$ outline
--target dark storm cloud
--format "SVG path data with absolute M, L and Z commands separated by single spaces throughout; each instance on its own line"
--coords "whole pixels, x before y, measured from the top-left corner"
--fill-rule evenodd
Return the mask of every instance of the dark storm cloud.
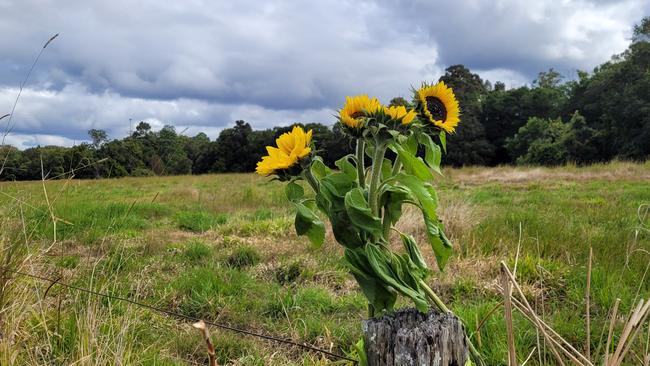
M 331 116 L 347 94 L 370 93 L 386 101 L 397 95 L 407 96 L 410 85 L 437 78 L 449 64 L 463 63 L 487 79 L 506 81 L 510 86 L 530 82 L 538 72 L 553 67 L 570 77 L 575 68 L 589 70 L 628 46 L 631 26 L 650 11 L 650 6 L 643 0 L 616 1 L 489 1 L 469 0 L 449 2 L 410 1 L 236 2 L 192 1 L 175 2 L 145 1 L 0 1 L 0 109 L 9 110 L 17 88 L 43 42 L 57 31 L 62 35 L 46 50 L 16 111 L 15 143 L 25 145 L 37 143 L 36 133 L 49 142 L 58 137 L 64 144 L 82 138 L 88 128 L 105 128 L 115 138 L 128 132 L 128 119 L 148 120 L 157 128 L 168 122 L 188 129 L 188 133 L 205 130 L 213 136 L 236 119 L 244 119 L 261 128 L 298 121 L 332 122 Z

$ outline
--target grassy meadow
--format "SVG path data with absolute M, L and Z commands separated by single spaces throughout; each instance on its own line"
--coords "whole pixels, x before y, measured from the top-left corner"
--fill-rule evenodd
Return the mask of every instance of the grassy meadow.
M 124 297 L 175 312 L 306 343 L 341 354 L 359 339 L 366 310 L 365 300 L 340 260 L 342 253 L 330 232 L 322 249 L 311 248 L 306 239 L 295 236 L 292 207 L 285 200 L 283 185 L 251 174 L 215 175 L 0 183 L 0 259 L 4 265 L 78 286 Z M 614 163 L 587 167 L 533 168 L 513 167 L 447 169 L 437 184 L 441 201 L 440 213 L 456 251 L 444 273 L 434 272 L 428 282 L 467 324 L 472 339 L 490 365 L 507 364 L 506 332 L 501 309 L 491 312 L 502 300 L 497 288 L 501 259 L 513 266 L 518 245 L 517 277 L 530 301 L 545 320 L 578 349 L 585 345 L 585 293 L 589 247 L 594 248 L 591 281 L 591 353 L 604 347 L 603 327 L 609 326 L 608 313 L 618 297 L 621 301 L 619 313 L 628 313 L 638 299 L 650 297 L 650 281 L 645 274 L 650 260 L 650 214 L 646 205 L 650 203 L 650 164 Z M 101 298 L 29 278 L 7 274 L 3 276 L 0 297 L 0 365 L 181 365 L 206 364 L 205 345 L 189 322 L 120 301 Z M 252 365 L 320 365 L 332 362 L 319 354 L 217 329 L 211 329 L 219 364 Z M 555 364 L 532 324 L 517 314 L 514 319 L 517 354 L 522 360 L 536 348 L 528 364 Z M 425 242 L 418 214 L 407 211 L 399 225 Z M 636 357 L 641 357 L 650 333 L 646 328 L 635 347 Z M 422 246 L 433 269 L 433 253 Z M 620 329 L 625 319 L 615 322 Z M 628 358 L 634 365 L 635 353 Z

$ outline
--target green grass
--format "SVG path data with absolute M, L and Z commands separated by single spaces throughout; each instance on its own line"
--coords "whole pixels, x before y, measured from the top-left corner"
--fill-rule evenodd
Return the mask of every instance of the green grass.
M 134 299 L 180 313 L 340 351 L 348 350 L 361 334 L 361 321 L 366 315 L 365 301 L 340 260 L 342 251 L 331 241 L 318 250 L 294 234 L 292 208 L 285 201 L 282 184 L 246 174 L 200 176 L 131 178 L 93 181 L 53 181 L 46 184 L 53 212 L 46 206 L 41 182 L 0 183 L 0 211 L 3 216 L 2 248 L 14 242 L 30 254 L 22 268 L 73 284 Z M 428 282 L 463 320 L 489 364 L 503 364 L 506 356 L 504 319 L 500 310 L 485 318 L 502 297 L 493 288 L 501 259 L 513 267 L 518 242 L 521 251 L 516 274 L 532 302 L 544 299 L 544 319 L 581 350 L 585 341 L 584 298 L 588 249 L 593 246 L 591 347 L 595 350 L 610 307 L 620 297 L 622 313 L 630 310 L 636 297 L 650 298 L 650 279 L 640 281 L 650 258 L 650 232 L 641 230 L 636 208 L 650 201 L 650 164 L 640 165 L 617 163 L 585 168 L 530 169 L 526 168 L 468 168 L 445 171 L 447 177 L 437 182 L 443 219 L 452 217 L 454 222 L 446 222 L 457 249 L 445 273 L 435 271 Z M 205 364 L 205 349 L 197 332 L 187 322 L 116 301 L 96 298 L 54 286 L 45 298 L 34 293 L 43 294 L 50 284 L 19 278 L 1 305 L 8 315 L 1 331 L 17 334 L 13 343 L 0 339 L 0 364 L 66 364 L 81 360 L 90 364 L 181 365 L 186 360 Z M 212 328 L 220 364 L 265 365 L 318 365 L 321 360 L 319 355 Z M 524 357 L 537 345 L 535 330 L 523 317 L 515 315 L 517 355 Z M 432 252 L 423 245 L 424 254 L 435 268 Z M 533 174 L 530 178 L 508 180 L 510 175 Z M 51 214 L 61 219 L 56 224 L 56 243 Z M 29 205 L 21 205 L 8 196 L 18 197 Z M 484 320 L 480 334 L 475 333 L 477 323 Z M 538 364 L 536 355 L 528 364 Z M 422 230 L 414 232 L 421 241 Z M 552 365 L 549 352 L 544 355 Z

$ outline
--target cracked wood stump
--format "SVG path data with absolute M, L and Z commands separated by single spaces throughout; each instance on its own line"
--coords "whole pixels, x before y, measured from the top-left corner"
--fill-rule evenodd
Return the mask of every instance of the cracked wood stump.
M 365 347 L 369 366 L 416 366 L 425 365 L 446 366 L 450 365 L 459 366 L 464 366 L 469 358 L 468 346 L 466 339 L 464 327 L 459 319 L 451 314 L 443 314 L 433 310 L 426 314 L 421 313 L 414 309 L 401 309 L 392 314 L 373 319 L 363 321 L 363 330 L 365 342 Z

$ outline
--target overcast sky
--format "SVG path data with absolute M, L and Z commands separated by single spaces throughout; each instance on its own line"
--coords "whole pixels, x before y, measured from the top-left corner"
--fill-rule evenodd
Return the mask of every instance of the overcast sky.
M 513 87 L 531 83 L 539 71 L 552 67 L 571 79 L 578 69 L 589 71 L 629 45 L 633 25 L 650 12 L 650 0 L 556 0 L 354 1 L 130 1 L 0 0 L 0 115 L 10 112 L 21 82 L 42 45 L 56 32 L 61 35 L 46 48 L 20 99 L 11 124 L 16 124 L 6 141 L 21 148 L 46 144 L 71 145 L 87 139 L 86 131 L 92 128 L 107 129 L 110 138 L 120 138 L 129 133 L 129 118 L 148 121 L 156 129 L 170 123 L 190 136 L 202 131 L 215 138 L 220 130 L 241 118 L 257 129 L 300 122 L 332 123 L 346 95 L 368 93 L 388 102 L 393 96 L 408 96 L 410 87 L 424 80 L 436 80 L 448 65 L 463 64 L 492 82 L 500 80 Z

